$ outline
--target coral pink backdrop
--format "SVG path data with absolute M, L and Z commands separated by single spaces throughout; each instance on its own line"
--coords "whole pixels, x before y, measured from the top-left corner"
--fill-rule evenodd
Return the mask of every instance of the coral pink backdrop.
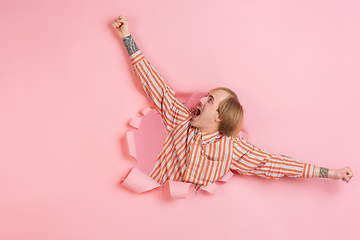
M 0 13 L 0 68 L 0 240 L 43 240 L 194 239 L 338 239 L 343 238 L 360 239 L 357 218 L 360 212 L 359 161 L 358 151 L 360 130 L 359 125 L 360 32 L 359 1 L 324 0 L 298 1 L 192 0 L 174 1 L 116 0 L 63 1 L 17 0 L 1 2 Z M 127 120 L 138 115 L 142 108 L 150 105 L 140 88 L 130 66 L 125 48 L 112 29 L 111 21 L 120 14 L 129 17 L 131 32 L 138 45 L 150 61 L 175 90 L 182 92 L 205 91 L 220 85 L 232 88 L 238 93 L 246 111 L 245 125 L 252 143 L 270 152 L 289 155 L 300 160 L 329 168 L 352 167 L 355 176 L 351 183 L 320 179 L 281 179 L 277 181 L 236 175 L 227 183 L 220 186 L 220 195 L 212 195 L 191 191 L 185 200 L 171 200 L 160 196 L 160 189 L 137 195 L 119 185 L 120 179 L 133 163 L 126 150 L 124 134 L 129 128 Z

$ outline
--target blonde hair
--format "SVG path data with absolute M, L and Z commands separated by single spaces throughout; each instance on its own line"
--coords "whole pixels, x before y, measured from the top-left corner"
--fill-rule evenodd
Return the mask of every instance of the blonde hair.
M 221 120 L 219 127 L 219 131 L 225 135 L 228 136 L 233 136 L 235 137 L 240 133 L 242 120 L 243 120 L 243 109 L 235 92 L 228 88 L 223 87 L 219 87 L 214 89 L 211 91 L 218 90 L 223 90 L 229 93 L 231 95 L 225 99 L 220 103 L 218 108 L 217 110 L 219 114 L 219 116 Z

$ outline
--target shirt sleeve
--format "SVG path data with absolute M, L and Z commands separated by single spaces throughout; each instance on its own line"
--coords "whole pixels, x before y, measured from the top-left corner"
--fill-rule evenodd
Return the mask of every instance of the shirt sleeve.
M 266 178 L 277 179 L 284 176 L 296 178 L 312 178 L 314 174 L 315 165 L 301 162 L 290 157 L 285 155 L 274 155 L 260 149 L 252 144 L 241 138 L 236 138 L 234 144 L 234 152 L 232 161 L 230 169 L 238 172 L 239 174 L 248 176 L 251 175 L 255 175 L 260 176 Z
M 175 96 L 175 91 L 163 80 L 161 76 L 157 71 L 143 55 L 141 51 L 139 50 L 130 56 L 130 60 L 134 70 L 135 74 L 138 78 L 143 89 L 145 93 L 154 104 L 157 110 L 160 114 L 163 120 L 165 127 L 168 132 L 172 131 L 179 123 L 190 118 L 192 115 L 192 110 L 179 101 Z

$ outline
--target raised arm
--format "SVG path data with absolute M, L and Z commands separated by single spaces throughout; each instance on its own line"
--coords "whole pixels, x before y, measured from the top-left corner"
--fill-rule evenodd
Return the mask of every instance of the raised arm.
M 129 31 L 129 26 L 127 18 L 124 16 L 119 16 L 118 18 L 114 20 L 112 24 L 114 28 L 117 33 L 121 38 L 128 52 L 129 56 L 130 56 L 134 53 L 139 50 L 139 49 L 135 42 L 132 38 Z
M 154 104 L 157 110 L 163 118 L 163 121 L 167 131 L 171 131 L 181 122 L 190 118 L 192 115 L 191 109 L 187 107 L 177 99 L 176 100 L 174 90 L 165 82 L 157 71 L 142 54 L 129 32 L 128 21 L 125 16 L 120 16 L 111 24 L 114 26 L 115 30 L 122 39 L 130 57 L 130 60 L 133 66 L 135 74 L 138 78 L 145 93 Z
M 285 155 L 274 155 L 262 150 L 241 138 L 237 138 L 234 145 L 234 154 L 232 163 L 230 169 L 236 171 L 242 175 L 255 175 L 267 178 L 277 179 L 284 176 L 296 178 L 313 178 L 311 177 L 329 178 L 337 180 L 341 179 L 346 182 L 350 181 L 353 175 L 349 167 L 338 169 L 329 169 L 315 166 L 315 165 L 302 162 Z

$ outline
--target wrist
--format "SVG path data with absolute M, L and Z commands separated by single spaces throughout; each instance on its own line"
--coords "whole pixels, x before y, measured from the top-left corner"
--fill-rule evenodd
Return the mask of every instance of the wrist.
M 339 177 L 339 173 L 337 169 L 329 169 L 328 176 L 328 178 L 335 180 L 341 179 L 341 173 Z
M 119 34 L 121 38 L 121 39 L 125 39 L 124 38 L 129 36 L 132 35 L 128 32 L 126 33 L 122 34 L 124 33 Z

